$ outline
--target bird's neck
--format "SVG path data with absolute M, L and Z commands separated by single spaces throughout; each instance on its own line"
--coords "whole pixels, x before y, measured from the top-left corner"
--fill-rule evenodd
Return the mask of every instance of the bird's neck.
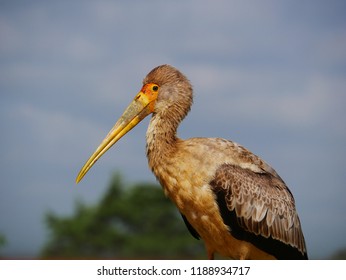
M 146 149 L 148 159 L 150 168 L 154 171 L 155 167 L 163 164 L 165 159 L 171 155 L 174 151 L 176 149 L 176 145 L 179 140 L 177 136 L 177 128 L 180 122 L 175 118 L 168 116 L 164 116 L 156 114 L 151 119 L 147 130 L 146 137 L 147 144 Z
M 178 138 L 177 135 L 177 128 L 180 123 L 172 118 L 168 117 L 163 117 L 159 115 L 153 115 L 150 121 L 147 131 L 146 135 L 147 145 L 147 153 L 158 151 L 163 152 L 162 149 L 171 149 L 174 145 Z

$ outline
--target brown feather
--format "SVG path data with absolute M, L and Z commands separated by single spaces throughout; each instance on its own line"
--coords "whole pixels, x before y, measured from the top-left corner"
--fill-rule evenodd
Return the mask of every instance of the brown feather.
M 294 199 L 284 182 L 268 173 L 258 174 L 250 170 L 244 169 L 240 167 L 228 164 L 224 164 L 216 171 L 214 179 L 210 183 L 215 193 L 221 192 L 224 195 L 229 216 L 233 211 L 236 214 L 237 222 L 242 230 L 255 235 L 280 241 L 296 249 L 302 256 L 306 256 L 306 250 L 304 238 L 298 216 L 296 212 Z M 225 222 L 230 226 L 232 233 L 232 228 L 237 225 Z M 260 211 L 261 215 L 257 215 Z M 260 196 L 257 195 L 261 192 Z

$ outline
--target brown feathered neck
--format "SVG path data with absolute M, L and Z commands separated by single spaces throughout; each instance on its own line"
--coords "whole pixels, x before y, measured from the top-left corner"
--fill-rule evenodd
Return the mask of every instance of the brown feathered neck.
M 155 108 L 147 132 L 147 152 L 148 156 L 153 153 L 162 153 L 166 152 L 174 147 L 176 141 L 178 141 L 177 132 L 178 125 L 183 120 L 190 110 L 193 100 L 193 96 L 192 87 L 188 79 L 177 69 L 169 65 L 162 65 L 153 69 L 146 77 L 143 81 L 143 84 L 154 83 L 160 86 L 158 97 L 155 104 Z

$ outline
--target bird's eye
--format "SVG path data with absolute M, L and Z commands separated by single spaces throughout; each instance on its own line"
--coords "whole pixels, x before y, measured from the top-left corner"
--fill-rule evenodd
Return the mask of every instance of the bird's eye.
M 152 88 L 152 90 L 156 92 L 156 90 L 157 92 L 159 87 L 156 85 L 155 84 Z

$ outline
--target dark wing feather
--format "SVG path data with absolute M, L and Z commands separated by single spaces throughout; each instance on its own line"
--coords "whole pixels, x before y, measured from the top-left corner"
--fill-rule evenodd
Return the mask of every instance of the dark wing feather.
M 200 235 L 198 233 L 188 221 L 185 216 L 186 215 L 181 214 L 181 215 L 186 226 L 193 237 L 199 240 L 200 239 Z
M 296 211 L 294 199 L 291 193 L 285 184 L 280 178 L 268 173 L 256 173 L 250 170 L 229 164 L 223 164 L 217 171 L 214 178 L 210 183 L 215 194 L 224 223 L 230 227 L 230 232 L 234 237 L 251 242 L 256 246 L 280 259 L 307 259 L 306 247 L 303 234 L 301 228 L 300 221 Z

